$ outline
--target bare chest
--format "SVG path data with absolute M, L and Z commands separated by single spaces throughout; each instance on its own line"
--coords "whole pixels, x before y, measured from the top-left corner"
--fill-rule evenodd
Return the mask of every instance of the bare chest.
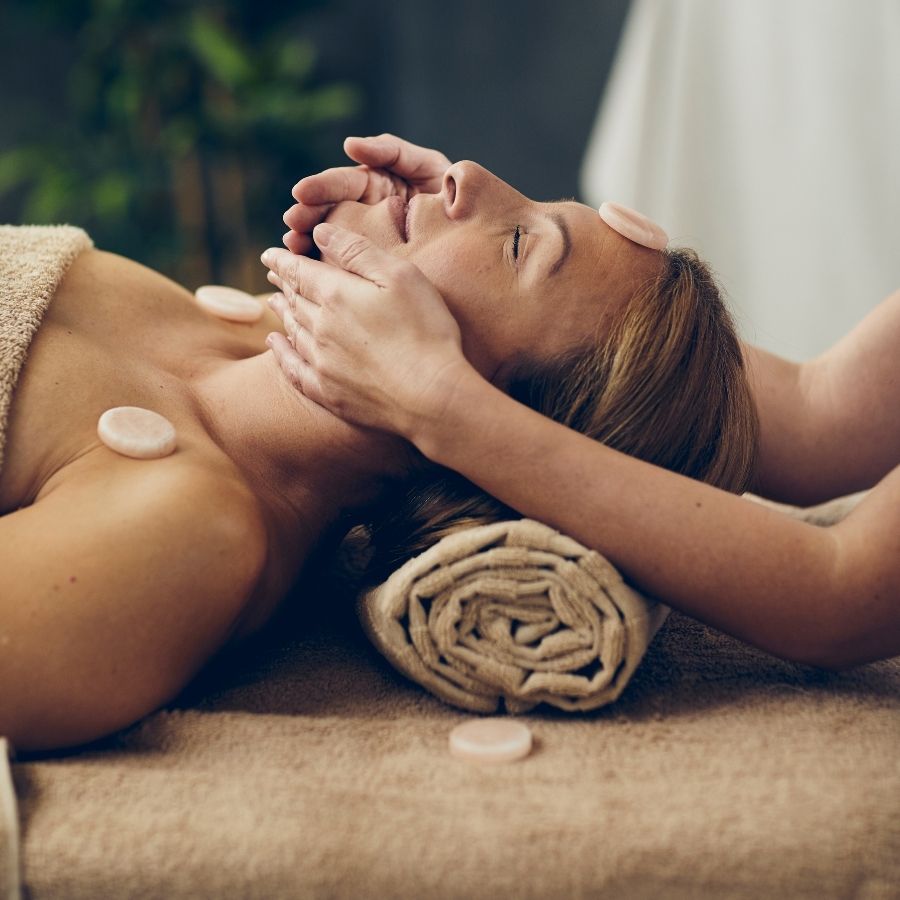
M 53 476 L 101 446 L 96 432 L 98 417 L 110 407 L 134 405 L 151 409 L 167 417 L 177 429 L 180 447 L 198 459 L 206 454 L 212 460 L 221 453 L 206 431 L 191 386 L 211 362 L 248 357 L 264 350 L 264 340 L 273 323 L 265 318 L 255 326 L 236 325 L 213 318 L 195 305 L 191 293 L 158 273 L 112 254 L 89 250 L 76 260 L 57 292 L 34 339 L 14 393 L 8 426 L 4 468 L 0 474 L 0 515 L 33 503 Z

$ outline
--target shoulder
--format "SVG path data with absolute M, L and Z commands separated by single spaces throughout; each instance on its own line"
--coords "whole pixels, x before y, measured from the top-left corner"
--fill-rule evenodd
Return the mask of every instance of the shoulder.
M 135 568 L 165 567 L 166 577 L 184 575 L 199 589 L 206 585 L 212 591 L 247 591 L 261 574 L 265 561 L 267 542 L 265 523 L 255 495 L 233 474 L 200 461 L 169 458 L 151 462 L 119 461 L 101 466 L 85 466 L 59 481 L 49 494 L 30 508 L 32 516 L 45 520 L 42 530 L 57 535 L 57 552 L 72 554 L 87 541 L 98 550 L 99 557 L 107 559 L 114 553 Z
M 152 535 L 164 546 L 173 546 L 181 554 L 193 557 L 201 555 L 210 562 L 214 559 L 240 584 L 258 574 L 264 561 L 266 546 L 266 530 L 260 507 L 253 492 L 233 474 L 199 464 L 182 463 L 167 469 L 161 468 L 132 479 L 129 503 L 132 515 L 139 517 L 144 534 L 148 537 Z
M 211 656 L 226 643 L 238 625 L 265 567 L 266 538 L 249 491 L 213 471 L 173 459 L 147 463 L 77 466 L 38 502 L 0 518 L 0 621 L 14 640 L 0 657 L 0 684 L 13 703 L 0 704 L 0 726 L 25 748 L 60 746 L 88 741 L 133 722 L 176 694 Z

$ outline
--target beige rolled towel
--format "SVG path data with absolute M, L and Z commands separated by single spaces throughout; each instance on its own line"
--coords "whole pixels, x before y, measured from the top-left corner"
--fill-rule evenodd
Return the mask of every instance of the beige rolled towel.
M 620 695 L 670 610 L 626 585 L 617 571 L 603 557 L 540 522 L 524 519 L 473 527 L 451 534 L 395 571 L 382 585 L 360 596 L 357 611 L 363 627 L 373 644 L 397 669 L 435 695 L 453 705 L 478 712 L 496 712 L 502 699 L 508 712 L 523 713 L 541 702 L 566 710 L 590 710 L 612 702 Z

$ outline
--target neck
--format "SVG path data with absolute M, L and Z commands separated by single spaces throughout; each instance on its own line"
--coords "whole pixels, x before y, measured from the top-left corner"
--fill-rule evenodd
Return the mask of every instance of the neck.
M 254 357 L 224 362 L 213 368 L 196 387 L 197 398 L 211 436 L 241 470 L 258 497 L 288 528 L 306 527 L 315 535 L 378 498 L 392 480 L 402 477 L 412 466 L 413 455 L 407 442 L 390 435 L 349 425 L 302 395 L 288 382 L 269 350 Z

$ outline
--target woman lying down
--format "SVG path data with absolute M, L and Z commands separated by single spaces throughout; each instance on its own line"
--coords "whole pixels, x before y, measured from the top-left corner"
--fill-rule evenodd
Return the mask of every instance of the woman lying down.
M 381 565 L 385 572 L 454 524 L 478 515 L 504 517 L 510 510 L 416 452 L 408 436 L 345 421 L 302 393 L 282 371 L 283 349 L 267 350 L 265 337 L 287 317 L 281 295 L 256 323 L 237 323 L 212 314 L 185 288 L 132 261 L 94 249 L 78 228 L 0 228 L 1 415 L 10 401 L 0 473 L 0 728 L 20 749 L 53 748 L 92 740 L 132 723 L 175 696 L 216 652 L 264 628 L 314 552 L 360 521 L 378 521 L 402 496 L 405 527 L 393 522 Z M 435 318 L 435 341 L 459 340 L 479 378 L 609 447 L 727 491 L 742 492 L 751 482 L 757 430 L 756 414 L 731 320 L 705 266 L 689 251 L 659 250 L 654 229 L 611 207 L 609 224 L 580 204 L 535 204 L 475 165 L 461 165 L 441 175 L 439 193 L 422 193 L 409 221 L 398 198 L 333 207 L 333 219 L 364 229 L 375 244 L 423 272 L 443 297 L 459 327 Z M 103 414 L 125 406 L 156 413 L 130 432 L 131 420 Z M 516 226 L 525 217 L 547 220 L 540 238 Z

